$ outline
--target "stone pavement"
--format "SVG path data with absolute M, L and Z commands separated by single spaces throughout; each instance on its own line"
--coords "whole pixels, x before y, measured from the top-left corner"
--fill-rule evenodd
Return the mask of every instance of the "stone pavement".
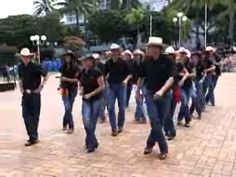
M 133 106 L 127 110 L 127 121 L 124 133 L 117 137 L 111 137 L 109 123 L 98 125 L 97 132 L 100 145 L 98 151 L 92 154 L 86 154 L 84 148 L 84 132 L 81 120 L 80 107 L 80 98 L 78 95 L 74 108 L 74 112 L 76 128 L 74 135 L 67 135 L 60 130 L 62 121 L 63 107 L 60 96 L 56 89 L 58 85 L 58 81 L 52 76 L 49 81 L 43 92 L 42 99 L 42 111 L 39 130 L 41 142 L 37 146 L 27 148 L 23 145 L 26 139 L 26 134 L 21 113 L 20 101 L 21 97 L 19 91 L 0 93 L 0 177 L 98 177 L 205 177 L 236 177 L 236 101 L 236 74 L 224 74 L 220 79 L 216 93 L 217 97 L 216 107 L 208 107 L 201 121 L 197 120 L 193 120 L 191 128 L 178 127 L 176 140 L 169 143 L 169 149 L 170 153 L 166 161 L 161 161 L 157 159 L 158 149 L 148 156 L 143 156 L 143 150 L 147 136 L 149 132 L 149 125 L 138 125 L 133 122 Z

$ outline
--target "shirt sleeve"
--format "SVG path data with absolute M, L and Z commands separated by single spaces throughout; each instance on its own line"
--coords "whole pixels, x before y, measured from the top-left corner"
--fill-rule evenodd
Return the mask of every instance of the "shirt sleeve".
M 138 77 L 143 78 L 145 77 L 145 66 L 146 62 L 145 61 L 141 63 L 137 70 L 138 76 Z
M 18 75 L 21 80 L 22 77 L 22 69 L 21 65 L 18 65 Z

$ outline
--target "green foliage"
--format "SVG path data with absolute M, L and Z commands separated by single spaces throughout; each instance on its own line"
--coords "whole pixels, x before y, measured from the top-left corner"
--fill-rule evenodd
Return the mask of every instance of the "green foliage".
M 35 10 L 34 15 L 39 16 L 47 15 L 51 13 L 52 13 L 52 12 L 54 9 L 52 5 L 52 1 L 54 0 L 34 0 L 33 2 L 34 8 Z

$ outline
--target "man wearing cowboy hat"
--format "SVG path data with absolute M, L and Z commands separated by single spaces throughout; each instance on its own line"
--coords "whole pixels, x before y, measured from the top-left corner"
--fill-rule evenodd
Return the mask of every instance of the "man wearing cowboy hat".
M 108 60 L 105 65 L 105 76 L 108 76 L 108 80 L 107 78 L 108 84 L 107 93 L 108 109 L 110 121 L 110 123 L 112 131 L 112 136 L 116 136 L 123 131 L 123 127 L 125 122 L 125 117 L 126 95 L 126 91 L 128 82 L 131 78 L 132 76 L 130 73 L 129 68 L 127 62 L 121 59 L 120 54 L 121 56 L 120 46 L 116 44 L 112 44 L 110 48 L 112 55 L 111 59 Z M 119 112 L 118 115 L 118 129 L 117 126 L 116 115 L 115 110 L 115 106 L 116 98 L 118 101 Z
M 175 67 L 174 63 L 168 58 L 162 55 L 162 49 L 166 46 L 163 42 L 162 38 L 158 37 L 150 37 L 147 46 L 147 52 L 149 59 L 144 61 L 140 69 L 139 75 L 138 86 L 136 97 L 138 100 L 140 97 L 140 90 L 143 82 L 145 82 L 146 88 L 146 95 L 145 95 L 148 113 L 150 119 L 151 129 L 150 134 L 147 141 L 145 151 L 144 149 L 144 154 L 150 154 L 157 141 L 161 153 L 159 157 L 162 160 L 167 158 L 168 150 L 168 146 L 163 132 L 164 120 L 167 116 L 167 105 L 169 101 L 168 95 L 170 94 L 169 91 L 173 83 L 174 83 Z
M 208 73 L 208 78 L 207 76 L 209 86 L 208 87 L 208 91 L 205 99 L 206 103 L 209 103 L 209 101 L 212 105 L 213 107 L 215 104 L 215 96 L 214 91 L 218 81 L 218 79 L 221 74 L 221 59 L 216 54 L 216 48 L 215 48 L 211 46 L 207 46 L 205 50 L 206 54 L 208 58 L 208 60 L 212 60 L 211 61 L 214 65 L 215 69 L 211 72 Z
M 29 139 L 25 145 L 26 146 L 30 146 L 38 143 L 38 127 L 40 112 L 41 102 L 41 98 L 40 93 L 42 90 L 47 80 L 47 71 L 43 70 L 41 66 L 36 64 L 31 61 L 31 58 L 35 55 L 29 52 L 31 51 L 27 48 L 23 48 L 20 53 L 22 59 L 22 63 L 18 66 L 20 82 L 20 88 L 22 95 L 23 93 L 22 102 L 22 112 L 24 120 L 25 125 Z M 41 81 L 42 76 L 44 79 L 42 83 Z

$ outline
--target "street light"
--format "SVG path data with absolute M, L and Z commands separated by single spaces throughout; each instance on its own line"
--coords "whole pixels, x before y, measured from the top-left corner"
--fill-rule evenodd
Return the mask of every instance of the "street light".
M 180 48 L 182 44 L 181 37 L 182 23 L 187 21 L 188 19 L 184 14 L 183 12 L 178 12 L 177 15 L 177 17 L 174 17 L 173 20 L 174 23 L 178 23 L 179 31 L 179 41 L 178 44 L 179 42 L 179 46 Z
M 37 50 L 38 62 L 40 65 L 40 46 L 44 44 L 46 42 L 47 38 L 45 35 L 40 35 L 42 36 L 36 35 L 32 35 L 31 37 L 30 35 L 30 39 L 32 42 L 34 46 L 36 43 L 37 46 Z

